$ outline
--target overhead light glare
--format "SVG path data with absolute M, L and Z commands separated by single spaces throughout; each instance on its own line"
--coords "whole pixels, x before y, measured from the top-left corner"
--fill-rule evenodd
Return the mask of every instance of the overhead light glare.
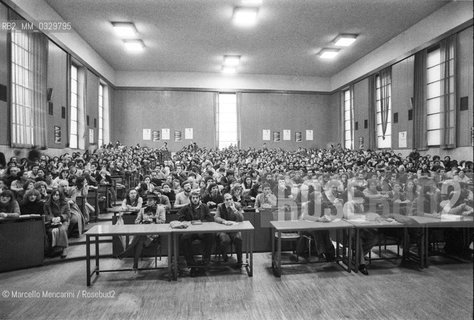
M 318 54 L 320 58 L 325 59 L 331 59 L 335 58 L 338 54 L 340 50 L 341 49 L 323 48 Z
M 229 67 L 235 67 L 239 65 L 240 63 L 240 58 L 242 58 L 238 55 L 226 55 L 224 56 L 224 60 L 223 62 L 224 66 Z
M 120 39 L 131 39 L 136 38 L 138 37 L 138 33 L 134 23 L 130 22 L 111 22 L 114 28 L 114 30 Z
M 336 46 L 345 47 L 352 45 L 356 40 L 358 35 L 356 34 L 340 34 L 342 35 L 338 35 L 334 41 L 334 45 Z
M 252 7 L 236 7 L 235 9 L 234 7 L 233 20 L 234 24 L 241 27 L 249 27 L 254 26 L 257 22 L 258 8 Z
M 227 74 L 235 74 L 237 72 L 236 67 L 224 66 L 222 68 L 222 73 Z
M 123 40 L 125 48 L 128 52 L 135 53 L 141 52 L 144 50 L 145 46 L 143 41 L 139 39 L 135 40 Z

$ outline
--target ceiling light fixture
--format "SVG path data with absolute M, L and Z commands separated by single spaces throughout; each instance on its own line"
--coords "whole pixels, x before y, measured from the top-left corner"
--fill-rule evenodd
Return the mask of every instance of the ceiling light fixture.
M 349 46 L 355 42 L 358 35 L 356 34 L 339 34 L 334 41 L 334 45 L 336 46 L 345 47 Z
M 257 21 L 258 9 L 259 8 L 253 7 L 236 7 L 235 9 L 234 7 L 233 18 L 233 22 L 238 26 L 245 27 L 249 27 L 255 25 Z
M 122 39 L 131 39 L 136 38 L 138 37 L 138 33 L 134 23 L 130 22 L 111 22 L 117 35 Z
M 229 74 L 235 74 L 237 72 L 236 67 L 224 66 L 222 68 L 222 73 Z
M 340 50 L 341 49 L 324 48 L 318 54 L 320 58 L 325 59 L 332 59 L 336 57 Z
M 133 53 L 137 53 L 143 51 L 145 47 L 143 40 L 139 39 L 135 39 L 137 40 L 123 40 L 125 47 L 126 50 Z
M 235 67 L 239 65 L 240 63 L 240 58 L 242 58 L 238 55 L 225 55 L 224 58 L 223 65 L 227 67 Z

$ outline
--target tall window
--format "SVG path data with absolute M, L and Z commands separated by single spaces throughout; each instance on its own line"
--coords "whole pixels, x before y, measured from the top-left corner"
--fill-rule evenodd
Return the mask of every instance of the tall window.
M 345 148 L 352 149 L 354 144 L 353 137 L 353 106 L 351 94 L 351 90 L 349 89 L 344 91 L 343 92 L 344 117 L 344 144 Z
M 376 76 L 376 121 L 377 143 L 377 148 L 391 148 L 391 81 L 391 77 L 389 74 L 381 75 L 380 74 Z M 385 133 L 383 129 L 386 123 Z M 386 117 L 384 121 L 382 117 Z
M 75 65 L 71 65 L 71 96 L 70 119 L 70 148 L 78 148 L 79 126 L 79 88 L 78 69 Z
M 98 105 L 99 121 L 98 142 L 98 146 L 101 147 L 104 143 L 104 85 L 100 84 L 99 85 L 99 95 L 98 100 L 99 98 Z
M 216 112 L 217 124 L 216 128 L 218 140 L 218 145 L 219 149 L 226 148 L 230 146 L 237 146 L 238 142 L 237 110 L 237 99 L 235 93 L 223 93 L 218 95 L 218 103 Z
M 441 139 L 442 127 L 444 126 L 442 117 L 444 98 L 448 99 L 449 103 L 449 110 L 451 113 L 455 113 L 454 76 L 454 54 L 450 54 L 446 61 L 450 66 L 449 71 L 443 80 L 443 74 L 445 71 L 445 62 L 442 61 L 441 50 L 439 47 L 432 50 L 427 53 L 427 69 L 426 77 L 427 85 L 426 96 L 427 126 L 427 146 L 437 146 L 441 144 Z M 447 124 L 446 130 L 454 130 L 454 122 Z M 448 81 L 451 85 L 442 88 L 445 82 L 443 81 Z M 444 97 L 442 93 L 444 88 L 449 88 Z M 451 119 L 455 119 L 453 115 Z M 452 47 L 450 50 L 454 50 Z
M 46 146 L 46 90 L 47 46 L 48 44 L 47 39 L 43 34 L 39 33 L 16 31 L 11 31 L 11 56 L 12 66 L 11 70 L 12 76 L 11 88 L 12 92 L 11 99 L 12 146 L 30 146 L 35 145 L 42 146 Z

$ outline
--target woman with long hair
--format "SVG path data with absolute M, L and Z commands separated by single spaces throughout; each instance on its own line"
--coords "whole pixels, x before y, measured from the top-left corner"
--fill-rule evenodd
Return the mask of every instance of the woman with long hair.
M 0 218 L 15 218 L 19 217 L 20 213 L 20 209 L 19 205 L 14 196 L 13 192 L 9 190 L 4 190 L 0 195 Z
M 51 249 L 55 252 L 61 254 L 61 258 L 65 258 L 67 256 L 68 238 L 68 232 L 71 216 L 68 202 L 65 197 L 64 193 L 54 188 L 49 198 L 44 205 L 44 213 L 46 217 L 47 231 L 48 237 L 50 240 Z
M 20 204 L 20 210 L 22 215 L 29 214 L 36 214 L 43 215 L 44 213 L 44 204 L 41 200 L 40 193 L 37 189 L 34 189 L 26 191 L 22 201 Z

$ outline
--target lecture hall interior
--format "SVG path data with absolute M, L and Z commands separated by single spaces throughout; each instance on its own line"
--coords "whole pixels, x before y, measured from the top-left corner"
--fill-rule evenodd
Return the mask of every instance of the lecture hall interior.
M 473 0 L 103 0 L 0 0 L 0 292 L 0 320 L 19 319 L 474 319 L 474 229 Z

